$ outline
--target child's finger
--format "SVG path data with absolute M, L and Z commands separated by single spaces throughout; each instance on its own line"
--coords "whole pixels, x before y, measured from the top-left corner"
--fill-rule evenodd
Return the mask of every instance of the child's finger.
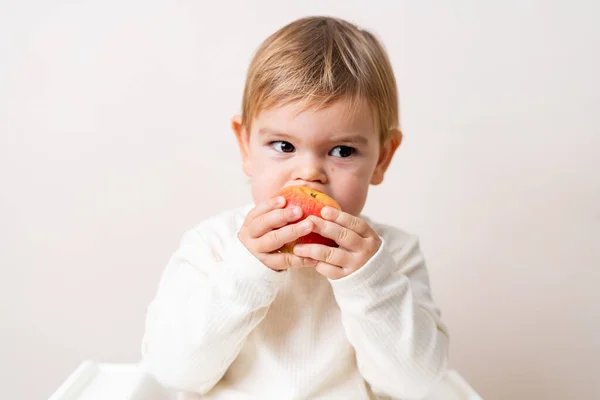
M 270 253 L 265 258 L 265 264 L 272 266 L 275 266 L 276 269 L 281 270 L 292 268 L 296 268 L 315 267 L 318 262 L 309 258 L 300 257 L 290 253 Z
M 315 268 L 315 270 L 324 276 L 330 279 L 335 280 L 342 278 L 347 275 L 343 268 L 336 266 L 323 262 L 318 262 Z
M 257 239 L 257 248 L 262 253 L 269 253 L 279 249 L 284 245 L 310 233 L 314 226 L 311 220 L 306 219 L 300 222 L 288 225 L 278 229 L 272 230 L 261 237 Z
M 322 236 L 333 240 L 341 247 L 345 248 L 352 251 L 359 251 L 364 240 L 359 234 L 349 229 L 334 222 L 329 221 L 316 217 L 308 217 L 314 224 L 313 232 L 317 233 Z
M 261 215 L 275 209 L 284 207 L 286 203 L 286 199 L 282 196 L 278 196 L 267 201 L 260 203 L 253 208 L 247 215 L 245 221 L 247 225 L 251 223 L 255 219 Z
M 362 219 L 345 212 L 336 209 L 332 207 L 324 207 L 321 211 L 323 219 L 334 222 L 358 234 L 363 237 L 368 237 L 376 234 L 366 221 Z
M 352 261 L 349 252 L 342 249 L 319 244 L 298 244 L 294 246 L 293 251 L 297 256 L 309 258 L 339 267 L 349 267 Z
M 252 237 L 259 238 L 271 230 L 284 226 L 289 223 L 299 219 L 302 215 L 302 211 L 300 207 L 292 207 L 294 208 L 278 209 L 272 210 L 257 217 L 249 224 L 248 228 Z

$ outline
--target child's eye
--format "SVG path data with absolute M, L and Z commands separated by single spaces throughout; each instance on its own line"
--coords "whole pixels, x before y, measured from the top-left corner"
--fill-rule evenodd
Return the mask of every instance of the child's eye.
M 357 150 L 352 147 L 346 146 L 340 145 L 342 146 L 337 146 L 332 149 L 330 153 L 330 155 L 334 156 L 335 157 L 345 158 L 350 156 L 356 152 L 356 151 Z
M 285 141 L 274 141 L 269 144 L 277 151 L 283 153 L 291 153 L 295 151 L 295 150 L 294 146 L 290 143 Z

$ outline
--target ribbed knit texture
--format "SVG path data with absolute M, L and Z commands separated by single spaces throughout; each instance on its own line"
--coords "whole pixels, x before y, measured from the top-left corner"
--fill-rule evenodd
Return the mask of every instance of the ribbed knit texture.
M 202 399 L 273 399 L 282 400 L 305 399 L 421 399 L 447 369 L 448 335 L 431 296 L 424 258 L 415 237 L 395 228 L 369 221 L 383 241 L 379 251 L 357 272 L 336 281 L 329 280 L 310 268 L 274 272 L 265 266 L 249 252 L 237 238 L 237 233 L 251 205 L 220 214 L 203 222 L 183 235 L 180 246 L 170 260 L 161 278 L 157 294 L 149 306 L 142 346 L 142 367 L 163 385 L 178 390 L 200 394 Z

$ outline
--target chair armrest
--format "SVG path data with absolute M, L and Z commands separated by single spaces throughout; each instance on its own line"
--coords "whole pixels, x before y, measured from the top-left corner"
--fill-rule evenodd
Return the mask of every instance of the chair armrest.
M 172 400 L 186 398 L 185 393 L 178 393 L 164 388 L 151 377 L 142 371 L 137 364 L 113 364 L 97 363 L 89 360 L 84 362 L 73 372 L 69 376 L 52 396 L 48 400 Z M 445 377 L 436 387 L 427 400 L 483 400 L 456 370 L 450 370 Z

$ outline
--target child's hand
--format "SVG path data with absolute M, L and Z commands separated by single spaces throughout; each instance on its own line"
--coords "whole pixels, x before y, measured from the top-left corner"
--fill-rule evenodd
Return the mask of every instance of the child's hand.
M 310 258 L 318 262 L 316 270 L 330 279 L 338 279 L 353 273 L 367 263 L 378 250 L 381 244 L 381 240 L 376 232 L 362 219 L 331 207 L 324 207 L 321 212 L 322 218 L 310 216 L 306 220 L 311 220 L 314 224 L 313 232 L 317 233 L 324 237 L 334 240 L 340 246 L 338 248 L 317 244 L 299 244 L 294 247 L 294 252 L 297 256 Z
M 286 209 L 282 209 L 286 203 L 285 197 L 277 197 L 256 206 L 247 216 L 238 234 L 238 238 L 251 253 L 268 267 L 273 270 L 279 271 L 294 267 L 313 267 L 318 263 L 311 259 L 297 256 L 290 253 L 276 253 L 282 246 L 310 233 L 314 226 L 312 222 L 308 220 L 293 224 L 287 225 L 289 223 L 300 219 L 303 211 L 298 207 Z

